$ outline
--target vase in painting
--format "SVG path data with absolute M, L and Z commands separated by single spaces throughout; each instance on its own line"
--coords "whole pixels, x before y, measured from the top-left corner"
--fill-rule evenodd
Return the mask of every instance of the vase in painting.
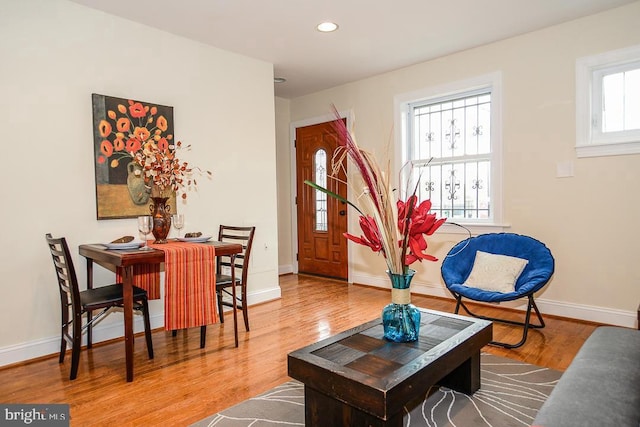
M 127 188 L 132 202 L 136 205 L 145 205 L 149 200 L 151 189 L 145 182 L 142 172 L 142 167 L 134 161 L 127 164 Z

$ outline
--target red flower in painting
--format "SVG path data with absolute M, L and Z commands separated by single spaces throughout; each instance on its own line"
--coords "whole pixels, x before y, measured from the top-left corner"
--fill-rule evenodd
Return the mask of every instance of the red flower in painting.
M 133 134 L 137 139 L 144 142 L 145 141 L 149 138 L 150 134 L 150 133 L 147 128 L 143 127 L 135 127 Z
M 158 142 L 157 144 L 158 150 L 163 151 L 167 150 L 169 146 L 168 142 L 165 138 L 161 138 Z
M 122 138 L 118 137 L 114 139 L 113 144 L 116 151 L 121 151 L 125 148 L 125 144 Z
M 105 137 L 109 136 L 110 135 L 112 131 L 112 127 L 110 123 L 109 122 L 105 120 L 101 120 L 98 127 L 100 135 L 100 136 Z
M 126 143 L 126 151 L 132 154 L 132 155 L 137 152 L 141 149 L 141 143 L 138 139 L 134 138 L 130 138 Z
M 166 118 L 163 116 L 159 116 L 157 120 L 157 127 L 163 132 L 167 130 L 168 126 L 168 124 Z
M 146 111 L 148 107 L 145 108 L 141 103 L 132 101 L 133 100 L 129 100 L 129 114 L 134 118 L 140 118 L 145 116 L 146 115 Z
M 111 156 L 113 152 L 113 146 L 111 142 L 107 140 L 103 140 L 101 143 L 100 148 L 101 152 L 107 157 Z
M 116 123 L 116 129 L 120 132 L 128 132 L 130 128 L 130 122 L 127 118 L 123 117 L 119 119 L 118 119 Z M 113 113 L 113 110 L 109 112 Z

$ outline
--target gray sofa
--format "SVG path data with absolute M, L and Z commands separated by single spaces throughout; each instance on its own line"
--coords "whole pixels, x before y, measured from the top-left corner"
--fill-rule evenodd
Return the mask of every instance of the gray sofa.
M 583 345 L 536 416 L 533 426 L 550 427 L 640 427 L 640 331 L 627 328 L 604 326 L 596 329 Z

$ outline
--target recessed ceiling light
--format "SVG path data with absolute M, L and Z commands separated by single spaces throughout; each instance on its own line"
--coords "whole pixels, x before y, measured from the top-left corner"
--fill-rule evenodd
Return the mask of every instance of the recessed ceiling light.
M 337 30 L 338 29 L 338 25 L 332 22 L 324 22 L 317 25 L 317 30 L 321 32 L 332 32 Z
M 286 79 L 281 77 L 274 77 L 274 83 L 282 83 L 286 82 Z

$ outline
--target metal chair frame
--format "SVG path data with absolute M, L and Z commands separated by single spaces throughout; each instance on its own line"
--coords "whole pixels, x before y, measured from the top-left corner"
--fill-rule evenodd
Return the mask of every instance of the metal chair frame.
M 541 329 L 545 327 L 545 323 L 539 310 L 535 303 L 533 294 L 527 295 L 528 300 L 527 309 L 524 322 L 512 321 L 514 320 L 479 315 L 471 311 L 462 300 L 462 295 L 452 292 L 452 293 L 456 299 L 455 315 L 459 313 L 459 308 L 462 307 L 466 313 L 473 317 L 508 324 L 519 326 L 523 326 L 523 333 L 522 338 L 518 343 L 514 344 L 496 341 L 491 341 L 489 344 L 511 349 L 521 347 L 526 341 L 529 328 Z M 538 320 L 538 325 L 530 322 L 532 307 L 534 310 Z
M 522 337 L 518 343 L 508 343 L 494 340 L 489 344 L 510 349 L 521 347 L 527 340 L 529 329 L 541 329 L 545 327 L 544 319 L 534 300 L 534 294 L 547 284 L 553 274 L 555 265 L 550 251 L 543 243 L 531 237 L 512 233 L 490 233 L 468 238 L 457 244 L 450 250 L 441 267 L 443 279 L 447 288 L 456 300 L 455 314 L 459 314 L 460 306 L 470 316 L 496 322 L 523 327 Z M 460 289 L 465 289 L 460 284 L 454 285 L 451 281 L 453 276 L 463 284 L 470 272 L 473 265 L 473 258 L 456 259 L 464 250 L 472 250 L 474 255 L 476 250 L 482 250 L 493 253 L 526 258 L 528 250 L 541 256 L 541 263 L 545 263 L 545 268 L 539 270 L 536 260 L 529 259 L 529 263 L 517 280 L 515 292 L 504 294 L 488 291 L 475 291 L 476 294 L 486 294 L 488 299 L 474 298 L 451 289 L 450 286 L 456 286 Z M 491 302 L 501 302 L 510 301 L 522 298 L 527 298 L 527 306 L 524 321 L 518 321 L 497 317 L 492 317 L 480 315 L 471 311 L 463 301 L 463 297 L 472 301 Z M 504 238 L 512 246 L 504 252 L 499 241 Z M 537 323 L 531 322 L 532 309 L 536 316 Z

